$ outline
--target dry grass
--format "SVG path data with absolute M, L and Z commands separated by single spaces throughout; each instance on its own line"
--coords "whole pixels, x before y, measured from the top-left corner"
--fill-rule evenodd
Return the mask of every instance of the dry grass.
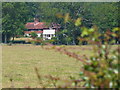
M 13 45 L 11 46 L 3 45 L 2 50 L 3 48 L 2 57 L 2 88 L 7 88 L 11 87 L 11 84 L 13 84 L 15 88 L 21 88 L 29 86 L 34 88 L 35 87 L 41 87 L 38 82 L 38 79 L 35 72 L 34 68 L 36 67 L 39 69 L 39 73 L 43 76 L 44 75 L 51 75 L 59 77 L 63 79 L 69 77 L 69 76 L 73 76 L 77 78 L 79 77 L 79 74 L 82 63 L 78 61 L 63 54 L 58 53 L 60 52 L 56 52 L 53 50 L 46 50 L 41 48 L 41 46 L 27 45 Z M 82 47 L 76 46 L 66 46 L 67 49 L 72 52 L 75 52 L 81 55 L 81 56 L 85 54 L 88 55 L 92 55 L 92 51 L 91 46 L 80 46 Z M 13 83 L 10 82 L 10 78 L 14 79 L 13 80 Z M 42 81 L 46 83 L 46 81 L 44 80 Z
M 4 88 L 11 87 L 10 77 L 11 79 L 12 77 L 13 81 L 14 87 L 24 87 L 28 86 L 35 87 L 40 87 L 37 77 L 35 73 L 34 67 L 38 67 L 39 70 L 41 75 L 46 75 L 50 74 L 54 76 L 59 76 L 57 77 L 65 78 L 69 76 L 79 77 L 78 76 L 80 69 L 81 63 L 72 58 L 69 58 L 68 56 L 58 53 L 60 52 L 56 52 L 53 50 L 47 50 L 43 49 L 39 46 L 29 45 L 21 45 L 5 46 L 4 44 L 3 48 L 3 52 L 2 57 L 3 55 L 2 62 L 3 62 L 2 65 L 3 72 L 2 77 L 2 87 Z
M 2 67 L 2 46 L 0 44 L 0 67 Z M 0 90 L 2 87 L 2 68 L 0 68 Z

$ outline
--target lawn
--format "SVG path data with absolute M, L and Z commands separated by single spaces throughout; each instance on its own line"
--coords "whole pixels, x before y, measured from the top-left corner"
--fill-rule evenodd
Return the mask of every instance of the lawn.
M 61 77 L 59 78 L 65 79 L 70 76 L 72 76 L 76 78 L 79 78 L 79 74 L 82 63 L 73 58 L 68 57 L 68 56 L 55 51 L 56 50 L 47 50 L 40 47 L 42 46 L 28 45 L 14 45 L 10 46 L 4 45 L 2 47 L 2 88 L 8 88 L 12 86 L 13 86 L 16 88 L 22 88 L 27 87 L 29 86 L 33 88 L 36 87 L 40 87 L 42 86 L 38 83 L 38 79 L 36 75 L 35 70 L 34 68 L 37 67 L 41 76 L 48 75 L 52 75 L 56 77 Z M 88 55 L 88 56 L 93 54 L 91 46 L 87 45 L 89 46 L 66 46 L 66 47 L 69 51 L 77 53 L 82 56 L 83 55 L 85 54 Z M 47 83 L 47 81 L 45 79 L 41 80 L 45 83 Z M 52 85 L 49 85 L 49 87 L 52 87 Z M 12 82 L 9 80 L 12 79 Z

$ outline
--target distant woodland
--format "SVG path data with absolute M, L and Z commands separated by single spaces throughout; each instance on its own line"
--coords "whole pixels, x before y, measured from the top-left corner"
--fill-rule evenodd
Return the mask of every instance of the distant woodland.
M 26 30 L 25 25 L 28 22 L 33 22 L 34 17 L 38 17 L 41 23 L 42 22 L 49 22 L 47 23 L 54 22 L 60 24 L 63 29 L 59 31 L 59 42 L 63 44 L 66 44 L 66 40 L 68 44 L 78 44 L 78 42 L 77 37 L 80 36 L 81 32 L 81 28 L 79 27 L 80 26 L 76 27 L 73 21 L 67 21 L 65 22 L 63 18 L 60 18 L 60 16 L 65 16 L 67 12 L 68 13 L 68 17 L 67 18 L 75 19 L 80 18 L 82 18 L 82 26 L 84 26 L 90 28 L 94 25 L 95 25 L 99 28 L 99 32 L 102 33 L 109 29 L 110 30 L 115 27 L 119 27 L 118 22 L 119 24 L 119 20 L 118 19 L 120 15 L 120 13 L 118 13 L 119 3 L 117 2 L 88 2 L 90 3 L 84 2 L 76 2 L 78 3 L 72 2 L 3 2 L 2 5 L 2 41 L 3 43 L 7 43 L 10 39 L 12 37 L 16 37 L 16 35 L 20 35 L 21 37 L 24 33 L 22 32 Z

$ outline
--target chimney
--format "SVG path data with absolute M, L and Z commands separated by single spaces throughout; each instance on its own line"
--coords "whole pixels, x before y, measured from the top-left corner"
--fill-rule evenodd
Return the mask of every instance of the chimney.
M 34 18 L 34 22 L 36 23 L 40 21 L 39 20 L 38 18 Z

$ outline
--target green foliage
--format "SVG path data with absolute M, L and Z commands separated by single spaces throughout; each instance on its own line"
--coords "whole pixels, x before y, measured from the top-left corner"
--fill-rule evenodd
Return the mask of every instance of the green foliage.
M 31 32 L 30 34 L 33 39 L 34 39 L 38 36 L 35 32 Z
M 81 24 L 81 18 L 78 18 L 75 22 L 75 26 L 80 26 Z
M 86 27 L 82 27 L 81 31 L 82 30 L 81 38 L 82 37 L 89 35 L 89 32 L 87 28 Z
M 99 3 L 95 4 L 97 3 L 90 3 L 91 7 L 90 13 L 91 11 L 92 15 L 92 19 L 93 23 L 94 23 L 98 26 L 99 26 L 101 32 L 107 29 L 112 29 L 114 27 L 118 27 L 118 21 L 117 23 L 119 15 L 118 14 L 118 6 L 119 8 L 118 4 L 120 4 L 116 2 L 102 3 L 103 2 Z
M 70 18 L 69 13 L 66 13 L 64 17 L 64 21 L 65 23 L 69 22 Z
M 34 40 L 33 40 L 30 42 L 34 45 L 37 45 L 39 43 L 37 42 Z
M 120 33 L 120 28 L 117 27 L 113 29 L 113 32 L 119 31 Z
M 57 44 L 58 40 L 57 37 L 52 37 L 51 41 L 53 45 L 54 44 Z
M 42 45 L 43 41 L 43 38 L 41 37 L 37 37 L 37 34 L 35 32 L 31 32 L 31 36 L 33 39 L 29 41 L 34 45 Z
M 3 38 L 4 40 L 7 35 L 7 38 L 16 36 L 17 35 L 23 35 L 23 31 L 25 30 L 24 26 L 26 22 L 33 22 L 33 18 L 37 15 L 41 22 L 49 22 L 47 23 L 54 22 L 59 23 L 62 27 L 63 29 L 67 29 L 67 36 L 71 38 L 71 42 L 77 44 L 78 44 L 78 39 L 77 41 L 78 36 L 80 36 L 81 31 L 79 26 L 81 26 L 82 25 L 91 28 L 95 23 L 98 27 L 100 32 L 102 33 L 106 31 L 106 29 L 111 29 L 114 27 L 118 27 L 118 16 L 120 16 L 118 12 L 118 2 L 103 3 L 101 2 L 97 3 L 91 2 L 78 2 L 80 3 L 70 2 L 65 3 L 63 2 L 50 2 L 42 3 L 44 2 L 39 3 L 33 2 L 21 2 L 23 3 L 15 2 L 3 2 L 2 5 L 2 14 L 3 18 L 2 20 L 3 34 Z M 65 40 L 62 40 L 62 35 L 58 35 L 60 36 L 56 37 L 60 39 L 58 43 L 63 43 L 61 42 Z M 85 32 L 84 30 L 85 35 L 87 34 L 86 30 Z M 64 45 L 66 43 L 64 42 L 63 42 Z M 82 24 L 81 22 L 82 19 Z M 60 32 L 62 31 L 61 29 Z M 81 17 L 83 18 L 80 18 Z M 84 37 L 84 34 L 83 35 Z
M 3 37 L 7 37 L 6 38 L 2 38 L 7 41 L 10 39 L 10 37 L 14 37 L 13 38 L 17 35 L 23 35 L 24 25 L 28 17 L 27 16 L 28 13 L 27 8 L 25 3 L 10 2 L 5 2 L 3 3 L 2 4 L 2 18 L 3 16 L 2 21 L 2 25 Z
M 89 87 L 92 88 L 90 87 L 105 88 L 117 88 L 119 87 L 118 83 L 120 82 L 118 76 L 118 61 L 120 58 L 116 58 L 119 57 L 120 52 L 119 51 L 120 47 L 116 48 L 116 49 L 111 51 L 111 49 L 110 51 L 111 45 L 108 45 L 114 40 L 108 41 L 112 38 L 111 37 L 110 35 L 114 34 L 114 37 L 119 37 L 119 35 L 120 31 L 118 29 L 118 28 L 113 29 L 113 31 L 119 31 L 118 33 L 115 33 L 108 31 L 105 33 L 104 32 L 105 41 L 105 45 L 102 45 L 101 40 L 99 37 L 104 36 L 98 32 L 97 27 L 94 26 L 94 27 L 90 29 L 91 30 L 85 28 L 84 26 L 83 31 L 80 37 L 84 37 L 85 35 L 89 35 L 89 37 L 85 37 L 85 40 L 89 42 L 91 44 L 95 46 L 93 46 L 94 52 L 94 56 L 93 56 L 86 60 L 87 64 L 85 65 L 83 65 L 83 73 L 85 73 L 81 75 L 84 77 L 86 77 L 89 79 L 85 80 L 86 83 L 84 84 L 88 86 L 85 87 Z M 91 31 L 92 31 L 92 33 L 88 32 Z M 85 33 L 86 31 L 87 33 L 87 34 Z M 80 40 L 82 40 L 81 38 Z
M 33 45 L 42 45 L 42 39 L 41 38 L 37 38 L 30 41 Z

